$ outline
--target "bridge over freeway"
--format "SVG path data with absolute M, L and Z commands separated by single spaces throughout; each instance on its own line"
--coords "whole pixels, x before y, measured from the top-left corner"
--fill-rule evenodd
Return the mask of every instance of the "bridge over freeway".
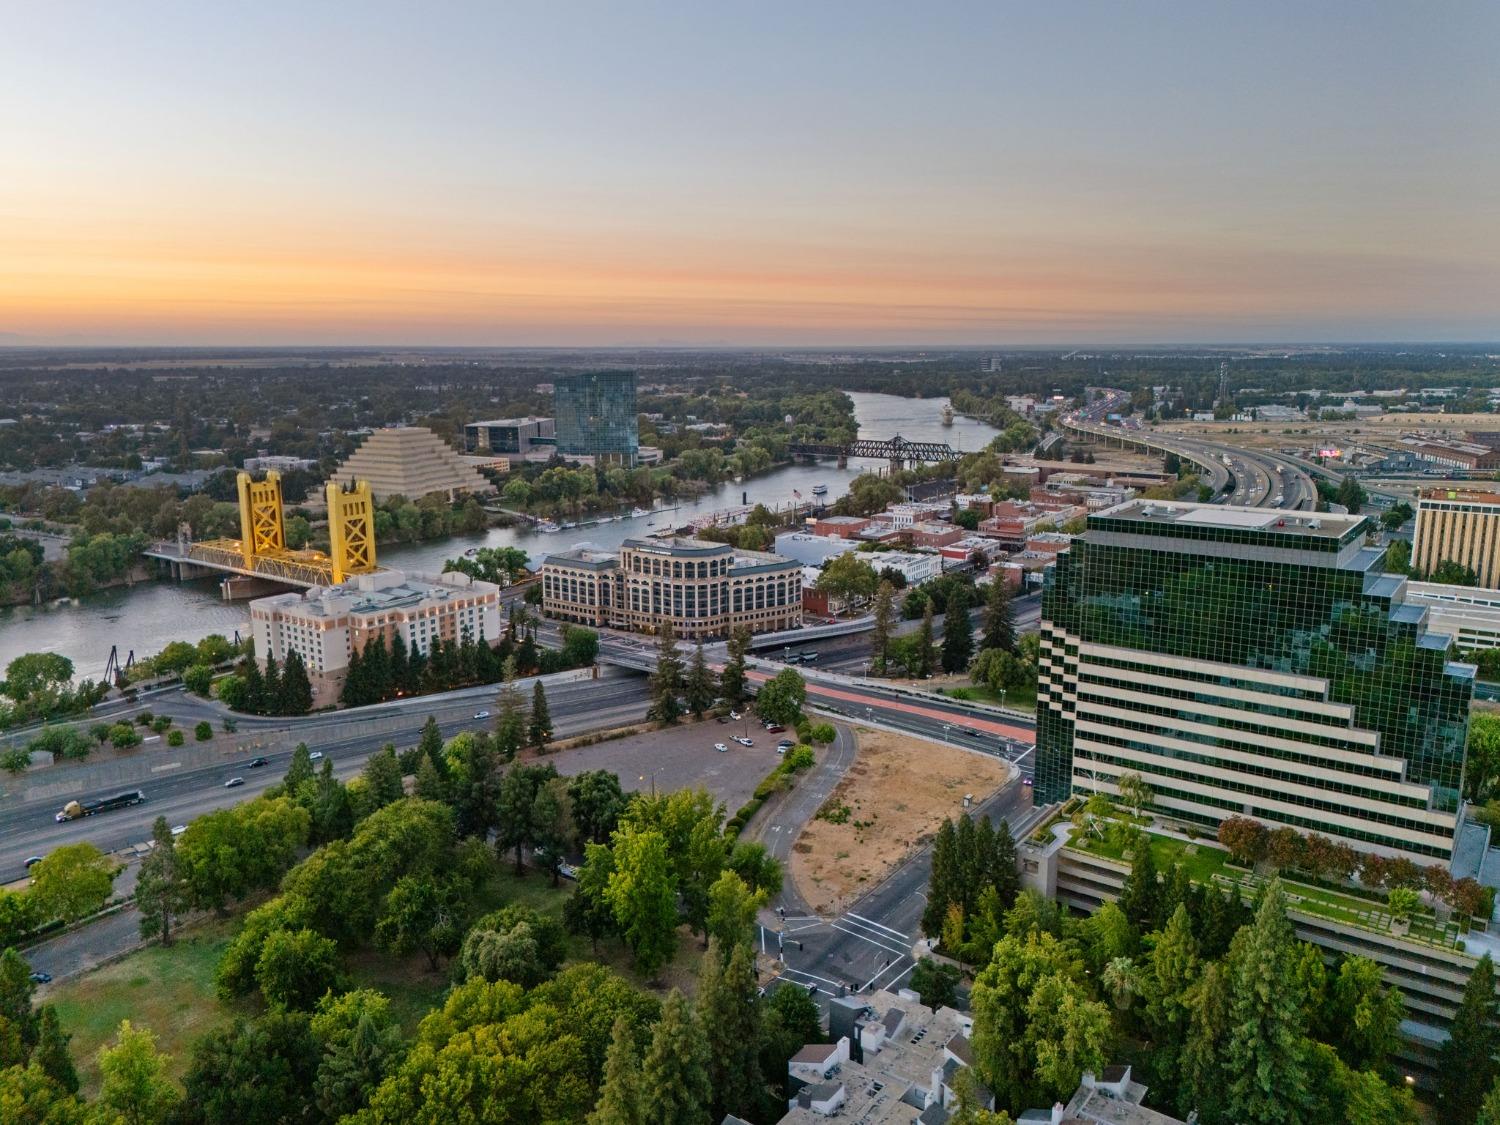
M 795 457 L 811 459 L 836 459 L 842 467 L 850 457 L 887 460 L 893 471 L 900 471 L 910 463 L 953 462 L 966 455 L 964 451 L 956 450 L 946 443 L 909 441 L 898 434 L 888 439 L 860 439 L 846 444 L 828 443 L 794 443 L 788 446 L 788 452 Z

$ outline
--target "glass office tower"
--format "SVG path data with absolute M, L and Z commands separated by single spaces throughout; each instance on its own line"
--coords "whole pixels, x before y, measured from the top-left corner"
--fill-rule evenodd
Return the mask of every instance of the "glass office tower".
M 558 453 L 562 456 L 590 456 L 604 462 L 634 467 L 637 462 L 639 441 L 636 401 L 636 375 L 632 372 L 599 372 L 558 377 L 554 382 L 555 428 Z
M 1043 599 L 1036 778 L 1038 803 L 1094 791 L 1113 793 L 1122 774 L 1139 773 L 1154 789 L 1154 806 L 1164 815 L 1212 826 L 1235 813 L 1334 837 L 1364 850 L 1448 859 L 1456 831 L 1474 668 L 1451 662 L 1451 638 L 1425 629 L 1426 609 L 1402 603 L 1406 578 L 1382 573 L 1383 549 L 1365 545 L 1370 525 L 1363 517 L 1133 500 L 1090 517 L 1087 529 L 1048 573 Z

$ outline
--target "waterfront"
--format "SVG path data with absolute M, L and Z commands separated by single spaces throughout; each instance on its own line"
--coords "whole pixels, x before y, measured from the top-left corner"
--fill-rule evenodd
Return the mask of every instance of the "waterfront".
M 122 660 L 131 649 L 139 656 L 151 655 L 173 640 L 195 641 L 213 632 L 232 637 L 236 630 L 246 631 L 245 602 L 227 603 L 220 598 L 217 578 L 187 583 L 149 582 L 45 606 L 0 608 L 0 669 L 18 654 L 35 651 L 52 651 L 71 658 L 80 677 L 100 677 L 112 646 L 117 646 Z M 743 483 L 725 482 L 699 497 L 662 503 L 681 505 L 674 512 L 624 519 L 545 535 L 527 528 L 493 528 L 484 534 L 380 548 L 379 561 L 386 566 L 413 571 L 440 571 L 445 561 L 476 547 L 516 546 L 526 550 L 535 565 L 546 553 L 585 543 L 610 550 L 629 537 L 647 534 L 664 525 L 681 525 L 698 516 L 746 502 L 785 507 L 796 500 L 795 491 L 808 503 L 815 485 L 827 484 L 829 503 L 845 493 L 856 474 L 880 467 L 876 461 L 855 461 L 842 470 L 832 461 L 780 467 Z M 895 396 L 850 392 L 862 437 L 887 438 L 899 433 L 910 440 L 944 442 L 966 451 L 979 450 L 998 432 L 986 425 L 960 416 L 951 427 L 940 424 L 943 399 L 908 399 Z

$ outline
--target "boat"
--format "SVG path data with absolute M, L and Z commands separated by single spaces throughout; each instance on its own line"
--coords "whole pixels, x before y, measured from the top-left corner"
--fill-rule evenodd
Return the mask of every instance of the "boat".
M 566 522 L 561 525 L 561 530 L 570 530 L 574 529 L 579 525 L 575 522 Z
M 645 509 L 637 506 L 632 509 L 631 516 L 637 518 L 648 516 L 652 514 L 650 509 Z
M 941 424 L 944 426 L 951 426 L 954 422 L 954 410 L 950 402 L 943 405 L 941 417 Z
M 542 533 L 555 533 L 560 531 L 561 529 L 557 524 L 549 520 L 542 520 L 536 526 L 536 530 Z
M 828 494 L 828 485 L 819 483 L 811 489 L 812 494 L 816 496 L 822 496 Z

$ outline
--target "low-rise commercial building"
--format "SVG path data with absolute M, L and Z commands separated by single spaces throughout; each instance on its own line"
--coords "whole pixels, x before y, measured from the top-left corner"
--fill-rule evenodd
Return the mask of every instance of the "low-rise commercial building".
M 1406 602 L 1428 609 L 1427 623 L 1432 632 L 1450 635 L 1461 650 L 1491 649 L 1500 647 L 1500 590 L 1425 582 L 1408 582 L 1406 588 Z
M 802 620 L 802 563 L 780 555 L 736 549 L 726 544 L 674 537 L 670 539 L 626 539 L 617 555 L 581 548 L 549 555 L 541 564 L 543 611 L 548 617 L 573 623 L 655 633 L 669 619 L 677 636 L 690 641 L 720 638 L 741 627 L 758 632 L 797 628 Z
M 820 566 L 831 559 L 857 549 L 859 542 L 835 536 L 810 534 L 805 532 L 783 532 L 775 537 L 773 548 L 775 555 L 793 559 L 807 566 Z
M 957 542 L 968 535 L 967 530 L 957 525 L 934 521 L 927 521 L 914 524 L 908 530 L 911 545 L 917 548 L 938 549 Z
M 822 517 L 816 520 L 811 529 L 813 534 L 819 536 L 836 536 L 848 539 L 854 539 L 864 530 L 871 525 L 871 520 L 864 517 L 835 515 Z
M 550 454 L 556 449 L 556 434 L 554 418 L 540 416 L 521 417 L 474 422 L 465 425 L 465 449 L 470 454 L 504 454 L 524 459 L 536 448 Z

